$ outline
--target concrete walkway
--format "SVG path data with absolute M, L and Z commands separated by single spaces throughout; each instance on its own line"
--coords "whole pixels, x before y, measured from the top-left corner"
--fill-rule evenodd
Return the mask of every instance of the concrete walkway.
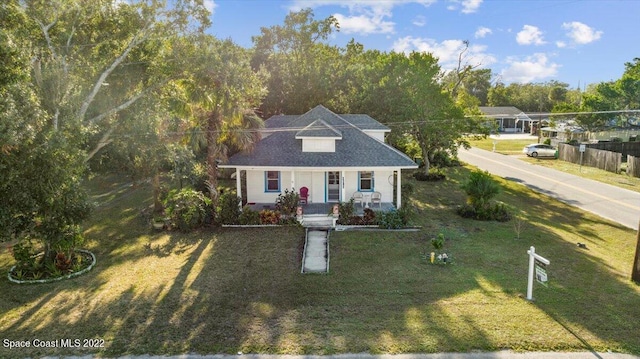
M 328 262 L 329 257 L 328 250 L 328 245 L 329 229 L 308 229 L 307 233 L 302 273 L 324 273 L 328 272 Z
M 498 352 L 451 353 L 419 354 L 402 354 L 392 355 L 388 354 L 378 355 L 373 355 L 365 353 L 359 354 L 351 354 L 329 355 L 325 356 L 317 355 L 267 355 L 263 354 L 229 355 L 222 354 L 214 355 L 204 355 L 188 354 L 173 356 L 151 356 L 147 355 L 137 356 L 123 356 L 116 359 L 639 359 L 640 357 L 628 354 L 608 353 L 580 352 L 530 352 L 518 353 L 511 351 L 500 351 Z M 90 359 L 94 356 L 76 356 L 74 357 L 65 357 L 68 359 Z M 45 357 L 49 359 L 57 358 L 59 357 Z

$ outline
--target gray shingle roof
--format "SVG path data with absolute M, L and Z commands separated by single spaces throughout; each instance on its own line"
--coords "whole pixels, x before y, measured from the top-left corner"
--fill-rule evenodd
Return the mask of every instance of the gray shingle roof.
M 511 106 L 498 106 L 496 107 L 479 107 L 480 111 L 487 116 L 494 117 L 516 117 L 524 112 L 515 107 Z
M 224 167 L 245 166 L 302 167 L 387 167 L 416 168 L 417 166 L 409 157 L 390 146 L 368 135 L 340 115 L 335 114 L 323 106 L 319 105 L 301 116 L 275 116 L 266 121 L 268 128 L 282 128 L 286 127 L 296 129 L 297 131 L 278 130 L 260 141 L 252 153 L 239 153 L 231 157 Z M 319 120 L 335 130 L 340 131 L 343 139 L 335 141 L 335 152 L 302 152 L 302 139 L 296 139 L 296 133 Z M 383 129 L 388 127 L 383 125 L 377 126 L 370 121 L 376 121 L 365 115 L 356 115 L 349 119 L 357 118 L 361 119 L 360 124 L 367 122 L 367 129 Z
M 318 119 L 296 133 L 296 138 L 309 137 L 333 138 L 342 139 L 342 133 L 338 130 L 333 127 L 322 120 Z

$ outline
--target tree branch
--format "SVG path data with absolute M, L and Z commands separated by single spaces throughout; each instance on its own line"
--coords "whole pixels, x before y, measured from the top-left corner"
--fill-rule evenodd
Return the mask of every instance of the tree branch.
M 168 79 L 159 83 L 154 86 L 149 87 L 139 92 L 121 104 L 106 111 L 86 121 L 90 124 L 94 124 L 103 119 L 127 108 L 145 95 L 153 90 L 158 88 L 162 86 L 168 82 Z
M 94 155 L 104 147 L 111 143 L 114 140 L 110 139 L 110 137 L 113 132 L 113 128 L 110 128 L 102 137 L 94 149 L 86 155 L 84 162 L 87 163 Z
M 92 89 L 83 102 L 77 115 L 78 119 L 82 121 L 86 115 L 89 107 L 95 98 L 107 78 L 124 60 L 135 47 L 146 40 L 150 33 L 151 25 L 149 25 L 141 31 L 142 35 L 139 33 L 135 35 L 127 45 L 123 52 L 102 72 Z

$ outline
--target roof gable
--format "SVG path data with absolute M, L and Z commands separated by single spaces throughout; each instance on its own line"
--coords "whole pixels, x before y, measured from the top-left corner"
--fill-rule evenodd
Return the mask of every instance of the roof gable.
M 479 107 L 479 110 L 485 115 L 491 117 L 516 117 L 524 112 L 513 106 L 499 106 L 497 107 Z
M 295 138 L 299 139 L 312 137 L 319 138 L 342 139 L 342 133 L 324 121 L 320 119 L 314 121 L 301 130 L 296 133 Z
M 384 130 L 388 128 L 366 115 L 337 115 L 320 104 L 301 116 L 275 116 L 267 121 L 267 127 L 272 129 L 271 134 L 258 142 L 253 152 L 249 153 L 245 152 L 232 156 L 224 167 L 252 166 L 259 167 L 373 167 L 417 168 L 416 164 L 403 153 L 385 143 L 374 138 L 363 131 L 368 130 Z M 321 138 L 331 136 L 342 141 L 335 141 L 335 152 L 303 152 L 301 138 Z M 367 129 L 363 129 L 348 120 L 352 120 Z

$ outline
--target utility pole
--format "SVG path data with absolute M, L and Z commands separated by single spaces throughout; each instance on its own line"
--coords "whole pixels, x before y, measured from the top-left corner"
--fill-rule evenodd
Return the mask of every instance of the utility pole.
M 632 272 L 631 278 L 635 283 L 640 284 L 640 223 L 639 221 L 639 226 L 638 228 L 636 242 L 637 240 L 635 256 Z

